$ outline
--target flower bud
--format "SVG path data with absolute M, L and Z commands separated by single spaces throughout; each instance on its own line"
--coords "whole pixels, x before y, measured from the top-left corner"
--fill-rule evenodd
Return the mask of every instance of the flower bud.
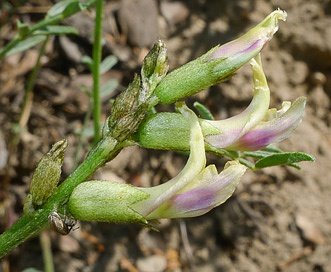
M 141 89 L 141 80 L 139 76 L 135 75 L 134 79 L 130 84 L 125 91 L 118 95 L 113 105 L 110 116 L 108 117 L 103 130 L 103 137 L 111 137 L 115 139 L 120 142 L 128 138 L 131 134 L 135 132 L 140 123 L 145 116 L 145 109 L 142 109 L 138 99 L 140 95 Z
M 155 87 L 165 76 L 168 70 L 168 66 L 167 51 L 164 43 L 160 40 L 155 43 L 153 47 L 144 59 L 141 71 L 141 77 L 136 75 L 132 82 L 125 91 L 122 92 L 115 100 L 110 116 L 109 116 L 103 129 L 103 135 L 109 137 L 109 136 L 120 142 L 121 142 L 129 138 L 137 129 L 139 125 L 144 118 L 148 110 L 157 103 L 156 97 L 153 95 Z
M 163 41 L 159 40 L 153 45 L 153 48 L 149 52 L 145 58 L 142 65 L 141 74 L 143 88 L 152 92 L 160 81 L 163 79 L 167 72 L 169 67 L 168 61 L 167 50 L 165 45 Z
M 222 46 L 216 46 L 200 57 L 180 67 L 169 74 L 164 78 L 156 88 L 155 93 L 158 98 L 160 103 L 170 104 L 181 99 L 192 95 L 208 87 L 219 83 L 226 80 L 233 75 L 235 71 L 254 57 L 262 50 L 264 46 L 273 36 L 278 29 L 278 19 L 285 20 L 287 15 L 285 11 L 277 10 L 266 17 L 263 21 L 239 38 Z
M 36 207 L 41 205 L 45 203 L 46 201 L 55 191 L 61 175 L 61 169 L 63 162 L 64 155 L 66 151 L 67 147 L 67 140 L 64 139 L 54 144 L 48 153 L 43 156 L 38 164 L 34 173 L 33 174 L 30 187 L 30 193 L 27 197 L 24 207 L 24 213 L 31 213 Z

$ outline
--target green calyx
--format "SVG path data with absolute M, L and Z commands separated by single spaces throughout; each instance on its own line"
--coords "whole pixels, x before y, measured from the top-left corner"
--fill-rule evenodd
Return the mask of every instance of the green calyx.
M 210 55 L 220 47 L 216 46 L 200 57 L 182 66 L 168 74 L 160 83 L 155 90 L 155 93 L 158 98 L 160 103 L 165 104 L 171 104 L 181 99 L 192 95 L 208 87 L 219 83 L 226 80 L 234 74 L 238 67 L 223 67 L 222 72 L 219 67 L 225 59 L 220 59 L 210 60 Z M 215 68 L 218 71 L 215 73 Z
M 121 223 L 138 223 L 147 226 L 148 224 L 146 219 L 132 208 L 132 205 L 149 197 L 150 195 L 130 185 L 107 181 L 94 180 L 92 181 L 84 182 L 76 187 L 70 197 L 67 206 L 70 213 L 75 219 L 90 221 Z

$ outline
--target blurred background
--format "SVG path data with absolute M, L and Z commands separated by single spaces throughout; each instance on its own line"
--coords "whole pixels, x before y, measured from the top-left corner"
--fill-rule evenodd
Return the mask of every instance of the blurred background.
M 115 0 L 105 2 L 103 29 L 103 58 L 113 54 L 118 60 L 115 66 L 101 77 L 107 87 L 102 94 L 102 119 L 105 120 L 110 109 L 110 101 L 130 83 L 135 72 L 139 72 L 143 58 L 156 40 L 161 37 L 168 49 L 171 70 L 199 56 L 217 44 L 222 44 L 238 37 L 278 7 L 288 12 L 288 22 L 280 22 L 280 30 L 262 52 L 262 60 L 271 91 L 271 106 L 280 108 L 283 100 L 293 101 L 300 96 L 307 96 L 306 113 L 302 123 L 291 137 L 277 146 L 287 151 L 300 151 L 312 154 L 316 159 L 316 163 L 300 163 L 302 170 L 286 167 L 276 167 L 255 172 L 248 171 L 235 193 L 226 203 L 201 217 L 182 220 L 161 220 L 158 233 L 138 226 L 80 222 L 78 229 L 63 237 L 47 231 L 21 245 L 2 261 L 0 271 L 21 271 L 31 267 L 43 272 L 42 245 L 43 237 L 50 238 L 56 271 L 126 271 L 130 272 L 193 271 L 213 272 L 220 271 L 302 271 L 331 272 L 330 258 L 331 254 L 331 182 L 330 178 L 331 118 L 330 106 L 331 88 L 331 0 L 275 0 L 271 1 L 209 0 L 174 1 L 166 0 Z M 75 27 L 79 31 L 78 35 L 52 36 L 47 43 L 31 99 L 31 110 L 27 115 L 25 129 L 18 140 L 14 136 L 22 110 L 27 80 L 37 60 L 40 45 L 0 60 L 0 227 L 1 233 L 16 221 L 21 214 L 33 170 L 43 154 L 47 152 L 53 143 L 67 137 L 69 145 L 64 161 L 62 180 L 82 161 L 92 142 L 92 128 L 89 97 L 86 91 L 92 87 L 92 77 L 87 66 L 82 60 L 82 56 L 91 56 L 95 13 L 93 9 L 65 19 L 62 24 Z M 173 152 L 155 151 L 132 147 L 122 151 L 116 159 L 95 173 L 94 178 L 122 181 L 139 186 L 155 186 L 175 176 L 185 165 L 187 156 Z M 210 108 L 216 119 L 227 118 L 242 111 L 252 99 L 252 78 L 250 66 L 246 65 L 229 81 L 204 91 L 190 98 L 188 104 L 198 101 Z M 0 2 L 0 48 L 12 40 L 17 32 L 16 21 L 33 24 L 42 19 L 55 2 L 50 0 L 6 1 Z M 208 155 L 208 162 L 216 164 L 220 172 L 226 160 Z M 157 110 L 174 110 L 171 106 L 159 106 Z

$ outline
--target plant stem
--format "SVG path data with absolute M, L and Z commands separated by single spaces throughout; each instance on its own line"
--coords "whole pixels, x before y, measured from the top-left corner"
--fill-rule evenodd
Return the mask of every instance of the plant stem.
M 102 45 L 101 41 L 102 37 L 102 24 L 103 4 L 103 0 L 97 0 L 96 5 L 96 11 L 95 26 L 94 35 L 93 58 L 93 67 L 92 71 L 93 75 L 93 109 L 94 131 L 94 142 L 98 142 L 100 138 L 100 119 L 101 115 L 100 94 L 100 67 L 102 51 Z
M 85 180 L 101 166 L 116 156 L 119 152 L 126 144 L 119 142 L 110 137 L 105 137 L 93 148 L 86 159 L 57 189 L 53 196 L 49 198 L 43 206 L 32 214 L 24 215 L 13 225 L 10 228 L 0 235 L 0 259 L 20 244 L 29 238 L 37 234 L 46 227 L 49 214 L 55 210 L 63 208 L 67 201 L 71 193 L 75 187 Z
M 52 252 L 51 245 L 51 241 L 50 236 L 48 232 L 42 232 L 40 236 L 40 243 L 42 248 L 44 264 L 44 268 L 45 272 L 54 272 L 54 265 Z
M 26 125 L 28 121 L 31 111 L 32 108 L 33 94 L 32 90 L 35 85 L 36 80 L 38 73 L 39 73 L 41 64 L 40 65 L 41 58 L 44 54 L 47 43 L 49 39 L 49 35 L 47 37 L 44 42 L 43 42 L 39 52 L 38 58 L 36 62 L 35 66 L 29 78 L 26 86 L 24 99 L 22 112 L 20 118 L 19 124 L 20 128 L 20 133 L 24 127 L 25 128 Z

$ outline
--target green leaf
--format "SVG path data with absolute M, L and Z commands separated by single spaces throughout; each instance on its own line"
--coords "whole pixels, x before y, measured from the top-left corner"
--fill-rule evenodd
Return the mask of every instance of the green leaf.
M 111 55 L 107 57 L 102 61 L 102 63 L 100 65 L 100 74 L 102 74 L 108 71 L 115 65 L 116 65 L 117 61 L 118 61 L 116 57 L 112 55 Z
M 19 43 L 5 54 L 5 56 L 7 56 L 20 52 L 24 51 L 32 47 L 45 40 L 46 38 L 46 36 L 34 36 L 30 38 L 24 40 Z M 0 51 L 1 53 L 1 49 Z
M 246 157 L 250 157 L 260 159 L 264 158 L 271 155 L 270 152 L 263 151 L 259 150 L 260 151 L 255 151 L 243 152 L 243 155 Z
M 81 60 L 83 64 L 87 65 L 91 72 L 93 68 L 93 59 L 90 57 L 86 55 L 84 56 L 83 56 Z
M 299 167 L 295 165 L 292 164 L 303 161 L 315 161 L 314 157 L 305 153 L 299 152 L 286 152 L 282 153 L 279 153 L 268 156 L 261 159 L 256 162 L 255 166 L 255 170 L 267 167 L 279 165 L 288 165 L 296 167 Z
M 84 93 L 89 96 L 90 99 L 91 97 L 91 93 L 92 93 L 91 89 L 87 88 L 86 86 L 82 85 L 81 87 L 80 85 L 80 90 Z
M 72 5 L 78 5 L 79 3 L 79 1 L 77 0 L 64 0 L 66 1 L 61 1 L 56 4 L 47 12 L 47 16 L 50 17 L 54 17 L 62 13 L 62 14 Z
M 201 116 L 201 118 L 208 120 L 214 120 L 214 118 L 210 111 L 207 107 L 202 104 L 198 102 L 194 102 L 194 106 L 197 110 L 198 111 L 200 116 Z
M 82 3 L 78 1 L 74 1 L 74 2 L 67 6 L 62 13 L 63 17 L 65 18 L 74 14 L 78 12 L 86 10 L 87 7 L 86 4 Z
M 270 145 L 261 150 L 268 152 L 276 153 L 280 153 L 284 151 L 279 148 L 273 145 Z
M 242 164 L 246 166 L 251 169 L 254 169 L 254 165 L 255 167 L 254 163 L 251 162 L 245 159 L 241 158 L 239 158 L 238 161 Z
M 47 26 L 42 29 L 36 30 L 37 31 L 33 32 L 33 35 L 55 35 L 74 34 L 78 34 L 78 30 L 73 27 L 67 26 L 55 25 L 53 26 Z

